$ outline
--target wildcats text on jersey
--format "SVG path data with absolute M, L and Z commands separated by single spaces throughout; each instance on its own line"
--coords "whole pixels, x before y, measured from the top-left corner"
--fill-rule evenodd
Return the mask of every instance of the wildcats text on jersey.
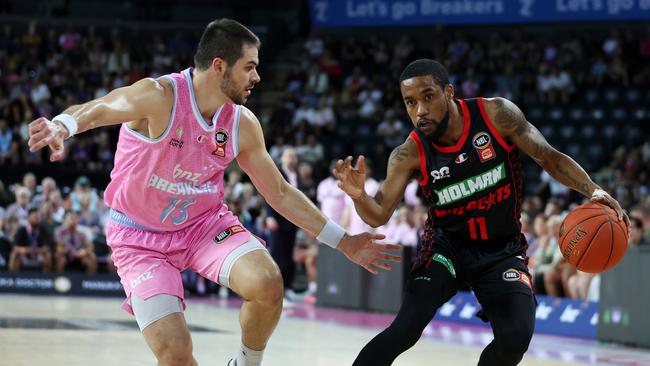
M 479 192 L 494 186 L 500 181 L 506 177 L 506 173 L 504 167 L 504 163 L 501 164 L 485 172 L 450 185 L 440 190 L 434 190 L 438 197 L 437 206 L 445 205 L 468 197 L 477 192 Z

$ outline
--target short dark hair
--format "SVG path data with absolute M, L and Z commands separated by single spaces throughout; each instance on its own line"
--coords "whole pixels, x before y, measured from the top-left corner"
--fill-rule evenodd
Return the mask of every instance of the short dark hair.
M 246 44 L 253 45 L 259 48 L 261 43 L 258 37 L 250 30 L 239 22 L 231 19 L 224 18 L 213 21 L 207 25 L 201 37 L 194 57 L 195 67 L 200 70 L 204 70 L 210 67 L 214 58 L 218 57 L 224 59 L 231 67 L 240 58 L 243 56 L 243 46 Z
M 399 80 L 400 84 L 405 80 L 419 76 L 431 75 L 436 83 L 443 89 L 450 82 L 446 68 L 440 63 L 431 59 L 419 59 L 408 64 L 402 72 Z
M 30 206 L 32 207 L 29 207 L 27 211 L 28 213 L 28 215 L 30 215 L 35 212 L 40 212 L 39 208 L 35 206 Z

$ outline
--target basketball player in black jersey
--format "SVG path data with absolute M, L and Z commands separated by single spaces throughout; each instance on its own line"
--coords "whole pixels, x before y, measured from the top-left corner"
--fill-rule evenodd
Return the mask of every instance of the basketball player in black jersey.
M 493 326 L 494 339 L 481 354 L 478 366 L 503 366 L 518 365 L 526 351 L 533 334 L 536 304 L 527 267 L 526 244 L 519 221 L 522 197 L 522 177 L 519 150 L 527 154 L 559 181 L 593 200 L 611 206 L 618 214 L 620 219 L 629 222 L 618 202 L 597 186 L 574 160 L 550 146 L 537 129 L 529 123 L 516 105 L 504 98 L 454 100 L 454 89 L 443 66 L 436 61 L 421 59 L 407 65 L 400 78 L 400 88 L 408 114 L 415 128 L 403 144 L 394 149 L 389 159 L 386 178 L 374 198 L 364 192 L 365 171 L 363 155 L 352 167 L 352 157 L 339 161 L 334 171 L 342 189 L 354 200 L 356 210 L 367 223 L 375 227 L 385 224 L 404 195 L 405 188 L 412 177 L 418 179 L 430 208 L 420 250 L 406 287 L 402 305 L 393 323 L 363 348 L 353 365 L 374 366 L 391 365 L 397 356 L 414 345 L 440 306 L 449 300 L 463 284 L 469 285 L 483 307 L 478 315 Z

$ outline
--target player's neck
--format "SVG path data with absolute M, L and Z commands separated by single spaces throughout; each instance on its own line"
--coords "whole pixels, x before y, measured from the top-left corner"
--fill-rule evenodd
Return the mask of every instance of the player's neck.
M 192 84 L 196 102 L 202 116 L 208 121 L 209 121 L 217 110 L 219 108 L 224 104 L 231 101 L 226 95 L 222 93 L 219 87 L 215 87 L 216 83 L 212 81 L 210 75 L 206 72 L 197 71 L 195 68 L 192 77 Z
M 464 128 L 464 118 L 457 103 L 452 101 L 449 105 L 449 121 L 448 126 L 446 131 L 435 143 L 439 146 L 453 146 L 457 143 L 461 136 L 463 132 Z

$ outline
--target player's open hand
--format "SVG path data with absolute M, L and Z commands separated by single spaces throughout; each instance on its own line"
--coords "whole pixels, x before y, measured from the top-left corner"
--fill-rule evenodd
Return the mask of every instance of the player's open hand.
M 28 144 L 30 151 L 35 152 L 47 146 L 49 146 L 51 150 L 50 161 L 57 161 L 63 159 L 64 155 L 64 141 L 68 134 L 67 129 L 60 123 L 51 121 L 43 117 L 40 117 L 29 124 L 29 137 Z
M 630 222 L 629 218 L 627 214 L 620 205 L 610 194 L 605 191 L 601 189 L 596 189 L 593 193 L 591 198 L 591 202 L 603 204 L 608 206 L 615 210 L 618 215 L 619 220 L 623 220 L 627 226 L 629 235 Z
M 401 256 L 388 253 L 385 251 L 401 251 L 401 246 L 389 244 L 380 244 L 375 241 L 385 239 L 385 235 L 366 233 L 352 236 L 345 235 L 339 244 L 337 248 L 348 257 L 351 261 L 360 265 L 373 274 L 378 274 L 378 269 L 391 270 L 392 266 L 388 262 L 397 262 L 401 261 Z
M 340 181 L 338 185 L 341 189 L 353 199 L 357 199 L 363 196 L 366 176 L 365 159 L 363 155 L 358 158 L 356 167 L 352 167 L 352 156 L 348 156 L 345 160 L 338 160 L 336 166 L 332 172 L 335 178 L 336 178 Z

